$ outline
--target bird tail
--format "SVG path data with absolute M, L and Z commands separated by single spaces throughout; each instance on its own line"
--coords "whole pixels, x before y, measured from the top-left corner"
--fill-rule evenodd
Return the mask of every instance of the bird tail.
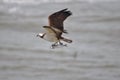
M 61 39 L 62 40 L 68 43 L 72 43 L 72 40 L 64 38 L 63 36 Z
M 68 34 L 67 30 L 63 30 L 63 34 L 64 33 Z

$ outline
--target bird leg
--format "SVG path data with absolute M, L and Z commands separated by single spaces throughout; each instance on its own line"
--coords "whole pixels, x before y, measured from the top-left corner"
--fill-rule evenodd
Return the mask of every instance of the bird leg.
M 57 46 L 58 46 L 58 42 L 55 42 L 55 43 L 51 45 L 52 50 L 53 49 Z
M 67 46 L 67 44 L 63 44 L 63 43 L 59 41 L 58 43 L 57 41 L 58 45 L 63 46 Z
M 63 44 L 63 43 L 59 41 L 60 42 L 57 42 L 51 45 L 51 48 L 54 49 L 55 47 L 66 46 L 67 46 L 67 44 Z
M 57 41 L 58 45 L 63 45 L 63 43 L 59 41 L 58 43 Z

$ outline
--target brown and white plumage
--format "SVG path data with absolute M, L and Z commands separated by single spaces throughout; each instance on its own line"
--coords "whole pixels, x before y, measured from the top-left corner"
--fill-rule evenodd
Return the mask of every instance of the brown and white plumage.
M 65 29 L 64 31 L 64 23 L 65 19 L 71 15 L 72 15 L 71 11 L 68 11 L 67 8 L 62 10 L 61 10 L 52 14 L 48 17 L 49 23 L 49 25 L 48 26 L 44 26 L 42 27 L 46 29 L 46 33 L 42 34 L 40 33 L 36 36 L 38 36 L 46 40 L 53 42 L 55 42 L 54 46 L 58 41 L 59 43 L 61 39 L 62 40 L 66 42 L 70 43 L 73 41 L 68 39 L 67 39 L 61 36 L 63 32 L 64 33 L 67 33 Z
M 66 18 L 71 15 L 73 14 L 69 11 L 68 12 L 66 7 L 66 9 L 64 9 L 60 11 L 56 12 L 49 16 L 49 26 L 51 26 L 60 30 L 63 32 L 65 32 L 64 27 L 63 28 L 64 24 L 63 23 Z

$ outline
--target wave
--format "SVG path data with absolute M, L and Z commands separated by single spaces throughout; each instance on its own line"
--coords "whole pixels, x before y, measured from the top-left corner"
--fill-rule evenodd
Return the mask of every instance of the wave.
M 89 3 L 94 2 L 105 2 L 116 1 L 120 1 L 118 0 L 2 0 L 3 3 L 12 4 L 10 3 L 23 4 L 35 4 L 48 3 L 58 3 L 71 2 L 91 2 Z
M 6 3 L 10 3 L 23 4 L 34 4 L 47 3 L 53 2 L 57 3 L 64 2 L 70 2 L 74 0 L 4 0 L 1 2 Z

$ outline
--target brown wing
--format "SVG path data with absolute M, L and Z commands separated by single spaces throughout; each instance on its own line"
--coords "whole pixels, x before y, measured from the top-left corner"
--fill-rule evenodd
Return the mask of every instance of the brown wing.
M 67 11 L 67 7 L 66 9 L 61 10 L 57 12 L 56 12 L 49 16 L 49 26 L 51 26 L 60 30 L 63 32 L 66 32 L 64 30 L 63 23 L 66 18 L 72 14 L 71 11 Z

